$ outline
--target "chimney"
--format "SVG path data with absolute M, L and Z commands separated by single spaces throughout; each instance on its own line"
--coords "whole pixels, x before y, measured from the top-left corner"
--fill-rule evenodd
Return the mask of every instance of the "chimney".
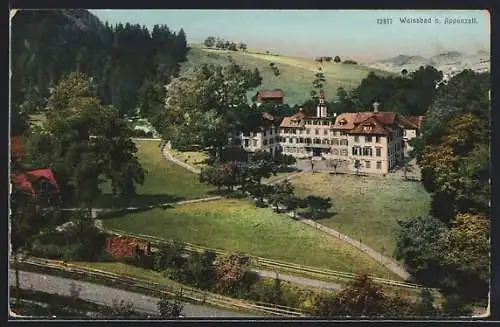
M 373 103 L 373 108 L 374 108 L 373 112 L 378 112 L 378 110 L 380 103 L 376 101 Z

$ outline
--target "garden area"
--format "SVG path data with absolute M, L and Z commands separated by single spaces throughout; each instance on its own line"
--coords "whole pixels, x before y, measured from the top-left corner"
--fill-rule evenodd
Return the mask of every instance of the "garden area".
M 104 228 L 120 230 L 132 233 L 149 235 L 166 239 L 177 239 L 181 241 L 203 246 L 229 251 L 247 253 L 253 255 L 305 265 L 349 272 L 365 271 L 370 274 L 386 278 L 388 274 L 386 270 L 355 249 L 339 240 L 333 239 L 311 228 L 285 216 L 278 214 L 267 208 L 256 208 L 251 201 L 236 199 L 225 199 L 216 201 L 177 206 L 173 208 L 149 210 L 145 212 L 133 213 L 123 216 L 103 219 Z
M 371 247 L 375 250 L 391 257 L 395 249 L 398 224 L 398 220 L 407 220 L 417 216 L 427 215 L 430 204 L 430 196 L 421 184 L 399 180 L 387 179 L 380 177 L 360 177 L 348 175 L 334 175 L 305 173 L 291 180 L 298 196 L 314 195 L 332 198 L 333 205 L 330 211 L 331 216 L 324 219 L 317 219 L 317 222 L 337 230 Z

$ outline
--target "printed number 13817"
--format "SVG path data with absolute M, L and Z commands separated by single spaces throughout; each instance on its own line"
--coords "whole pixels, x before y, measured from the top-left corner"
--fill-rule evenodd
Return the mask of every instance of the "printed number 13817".
M 393 19 L 391 18 L 378 18 L 377 20 L 377 24 L 392 24 Z

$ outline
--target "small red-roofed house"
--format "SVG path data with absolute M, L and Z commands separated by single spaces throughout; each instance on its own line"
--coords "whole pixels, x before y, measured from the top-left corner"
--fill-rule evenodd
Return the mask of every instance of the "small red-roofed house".
M 267 103 L 283 104 L 284 96 L 284 92 L 280 90 L 270 91 L 264 90 L 260 90 L 256 95 L 256 101 L 258 104 Z
M 16 195 L 22 195 L 38 202 L 53 203 L 56 201 L 60 200 L 60 189 L 53 172 L 50 168 L 46 168 L 26 170 L 26 169 L 18 167 L 16 170 L 12 169 L 11 177 L 12 193 Z M 22 159 L 24 153 L 21 139 L 17 137 L 11 137 L 11 159 L 14 161 Z M 15 200 L 19 200 L 18 196 Z

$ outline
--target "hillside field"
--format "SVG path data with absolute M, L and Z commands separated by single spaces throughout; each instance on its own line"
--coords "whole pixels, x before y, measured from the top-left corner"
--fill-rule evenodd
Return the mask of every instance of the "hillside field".
M 258 68 L 263 79 L 262 83 L 258 89 L 282 89 L 285 94 L 285 103 L 292 105 L 299 104 L 309 99 L 314 75 L 320 66 L 325 75 L 326 83 L 324 88 L 327 101 L 335 100 L 337 88 L 342 87 L 347 90 L 357 87 L 371 70 L 381 76 L 386 76 L 390 73 L 365 67 L 360 65 L 351 65 L 337 64 L 332 62 L 320 64 L 312 59 L 308 59 L 245 51 L 238 51 L 220 50 L 205 48 L 199 45 L 191 45 L 186 61 L 181 68 L 181 75 L 193 71 L 198 65 L 205 64 L 224 65 L 229 63 L 229 55 L 233 58 L 235 62 L 247 69 L 253 69 Z M 274 63 L 281 73 L 276 77 L 270 67 L 270 63 Z M 258 90 L 249 91 L 248 96 L 249 100 Z
M 331 217 L 317 220 L 319 223 L 337 230 L 357 240 L 361 241 L 384 255 L 392 256 L 396 247 L 396 240 L 399 220 L 404 221 L 419 216 L 426 215 L 430 207 L 430 196 L 425 190 L 421 183 L 410 182 L 406 181 L 373 176 L 369 177 L 359 177 L 351 175 L 335 175 L 306 173 L 291 180 L 299 196 L 315 195 L 328 197 L 332 199 Z

